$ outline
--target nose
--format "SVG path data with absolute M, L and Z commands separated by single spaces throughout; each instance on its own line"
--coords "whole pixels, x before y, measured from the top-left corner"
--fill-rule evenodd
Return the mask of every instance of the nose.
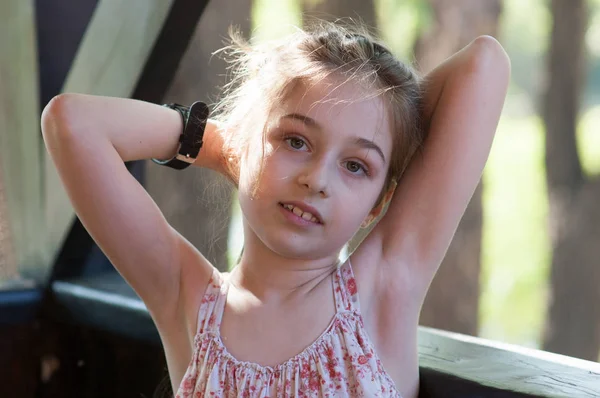
M 324 197 L 329 197 L 329 181 L 327 163 L 325 159 L 309 162 L 299 175 L 298 181 L 302 186 L 313 194 L 318 194 Z

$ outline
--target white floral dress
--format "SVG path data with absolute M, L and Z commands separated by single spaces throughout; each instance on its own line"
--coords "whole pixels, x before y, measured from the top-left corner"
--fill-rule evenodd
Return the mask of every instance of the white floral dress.
M 328 328 L 318 339 L 299 354 L 279 365 L 271 367 L 238 360 L 229 353 L 222 342 L 219 331 L 229 285 L 228 281 L 216 271 L 212 277 L 199 309 L 198 330 L 194 340 L 194 348 L 191 362 L 177 391 L 176 398 L 225 397 L 401 397 L 392 380 L 384 369 L 366 332 L 360 312 L 356 284 L 350 264 L 348 260 L 335 273 L 333 280 L 336 314 Z

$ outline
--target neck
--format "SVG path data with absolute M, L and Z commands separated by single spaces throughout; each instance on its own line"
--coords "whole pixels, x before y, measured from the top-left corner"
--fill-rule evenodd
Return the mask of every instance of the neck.
M 240 262 L 232 273 L 230 280 L 236 288 L 246 290 L 262 302 L 274 300 L 279 301 L 308 293 L 335 270 L 338 265 L 338 254 L 333 254 L 326 257 L 314 259 L 289 258 L 276 253 L 264 245 L 257 236 L 250 232 L 245 235 L 245 246 Z

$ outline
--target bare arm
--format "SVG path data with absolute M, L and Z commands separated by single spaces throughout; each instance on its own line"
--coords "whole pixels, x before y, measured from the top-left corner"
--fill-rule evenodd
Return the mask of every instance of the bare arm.
M 168 224 L 154 201 L 126 169 L 124 161 L 153 158 L 171 158 L 176 151 L 182 126 L 181 118 L 176 111 L 150 103 L 128 99 L 77 94 L 64 94 L 52 99 L 42 113 L 42 130 L 46 146 L 78 216 L 87 230 L 113 264 L 144 301 L 154 317 L 159 318 L 164 314 L 172 314 L 178 305 L 182 262 L 195 255 L 195 249 Z M 202 149 L 195 165 L 213 168 L 220 171 L 220 158 L 216 149 L 220 142 L 215 123 L 209 121 L 205 135 L 206 144 Z M 213 267 L 201 256 L 196 261 L 202 279 L 208 280 Z
M 451 57 L 425 77 L 425 101 L 424 118 L 429 131 L 422 153 L 417 153 L 399 183 L 386 214 L 365 241 L 368 246 L 379 247 L 380 257 L 384 265 L 382 283 L 397 280 L 393 275 L 410 280 L 411 290 L 416 289 L 423 297 L 446 252 L 459 223 L 479 181 L 489 153 L 506 94 L 510 72 L 510 61 L 499 43 L 491 37 L 482 36 Z

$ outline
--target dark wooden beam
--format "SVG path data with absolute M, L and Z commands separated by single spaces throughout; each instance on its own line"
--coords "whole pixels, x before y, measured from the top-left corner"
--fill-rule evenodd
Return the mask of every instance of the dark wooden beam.
M 72 63 L 97 4 L 99 0 L 35 0 L 35 8 L 39 72 L 40 110 L 55 96 L 60 93 Z
M 209 0 L 175 0 L 160 32 L 133 93 L 132 98 L 156 103 L 161 102 L 172 82 L 181 61 L 185 53 L 202 14 Z
M 98 3 L 62 91 L 122 97 L 130 97 L 156 102 L 160 101 L 171 81 L 193 31 L 207 1 L 167 0 L 116 2 L 103 0 Z M 47 157 L 45 161 L 45 180 L 47 189 L 45 199 L 46 222 L 48 239 L 47 252 L 48 257 L 55 258 L 71 229 L 78 230 L 73 209 L 51 160 Z
M 108 0 L 103 0 L 98 3 L 62 90 L 64 92 L 78 92 L 90 94 L 124 97 L 130 96 L 152 49 L 153 45 L 161 30 L 173 1 L 151 1 L 139 0 L 124 2 L 116 2 Z M 45 207 L 48 244 L 47 249 L 49 257 L 54 258 L 60 249 L 73 222 L 74 211 L 51 159 L 46 156 L 45 163 L 45 180 L 46 184 Z

